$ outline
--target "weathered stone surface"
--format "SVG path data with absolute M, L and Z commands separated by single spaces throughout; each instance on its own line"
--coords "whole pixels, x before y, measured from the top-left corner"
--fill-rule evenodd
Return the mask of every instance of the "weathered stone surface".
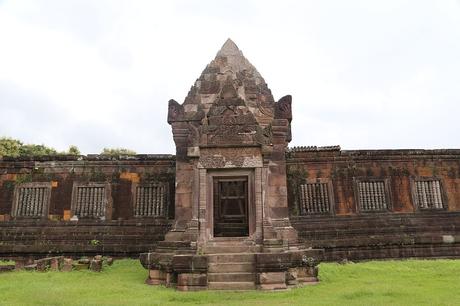
M 63 264 L 64 258 L 63 256 L 60 256 L 56 257 L 52 257 L 50 260 L 50 270 L 55 271 L 59 271 L 60 268 Z
M 149 269 L 148 272 L 148 277 L 145 282 L 149 285 L 165 285 L 166 283 L 166 272 L 158 269 Z
M 24 269 L 24 268 L 26 265 L 30 265 L 34 263 L 34 261 L 33 259 L 29 257 L 30 258 L 17 258 L 15 261 L 15 270 L 19 270 Z
M 92 259 L 90 262 L 89 269 L 94 272 L 101 272 L 102 270 L 102 266 L 103 262 L 102 260 Z
M 29 271 L 35 271 L 37 268 L 37 264 L 32 264 L 24 266 L 24 270 Z
M 63 264 L 61 270 L 61 271 L 66 272 L 71 272 L 73 269 L 73 259 L 69 258 L 64 258 L 63 260 Z
M 263 166 L 262 156 L 259 148 L 255 147 L 240 147 L 236 148 L 210 148 L 202 149 L 198 164 L 198 168 L 217 169 L 240 168 L 254 168 Z
M 88 258 L 82 258 L 78 260 L 78 263 L 81 264 L 88 264 L 90 263 L 90 259 Z
M 178 274 L 177 285 L 177 290 L 182 291 L 192 291 L 203 290 L 207 288 L 207 274 L 205 273 L 180 273 Z
M 263 290 L 276 290 L 285 289 L 287 288 L 286 283 L 286 272 L 263 272 L 258 274 L 259 284 L 259 288 Z
M 208 265 L 207 256 L 193 255 L 175 255 L 172 259 L 172 268 L 176 271 L 180 273 L 199 272 L 207 271 Z
M 75 270 L 87 270 L 89 267 L 89 263 L 82 263 L 76 262 L 78 263 L 74 263 L 73 266 Z
M 298 268 L 289 268 L 286 274 L 286 284 L 289 286 L 296 286 L 299 284 L 298 277 Z
M 46 271 L 50 268 L 51 262 L 51 258 L 42 258 L 44 259 L 35 260 L 36 270 L 41 272 L 45 272 Z

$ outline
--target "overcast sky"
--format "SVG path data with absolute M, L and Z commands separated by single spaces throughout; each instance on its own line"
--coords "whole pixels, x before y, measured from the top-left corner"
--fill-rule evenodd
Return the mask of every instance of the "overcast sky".
M 272 91 L 276 100 L 287 94 L 293 95 L 293 145 L 341 145 L 343 149 L 419 148 L 459 148 L 460 120 L 460 1 L 401 1 L 266 1 L 189 1 L 108 1 L 82 0 L 16 1 L 0 0 L 0 135 L 18 138 L 27 143 L 45 144 L 64 151 L 70 145 L 77 145 L 83 153 L 98 153 L 105 147 L 126 147 L 141 153 L 174 153 L 174 146 L 170 127 L 166 121 L 168 100 L 172 98 L 182 103 L 191 86 L 228 37 L 232 38 L 265 79 Z

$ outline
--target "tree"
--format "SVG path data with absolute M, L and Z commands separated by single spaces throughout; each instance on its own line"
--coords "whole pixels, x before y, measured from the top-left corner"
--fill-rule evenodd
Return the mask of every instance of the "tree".
M 71 145 L 68 150 L 68 151 L 64 153 L 70 155 L 79 155 L 81 154 L 80 151 L 77 146 L 73 145 Z
M 102 152 L 101 151 L 101 155 L 108 155 L 112 156 L 127 155 L 135 155 L 137 154 L 135 151 L 124 148 L 104 148 Z
M 26 144 L 21 147 L 19 151 L 19 155 L 22 156 L 41 156 L 52 155 L 56 155 L 59 153 L 53 148 L 51 148 L 44 145 Z
M 60 152 L 53 148 L 44 145 L 28 144 L 23 144 L 20 140 L 14 139 L 7 137 L 0 137 L 0 156 L 8 156 L 12 157 L 27 156 L 37 156 L 56 155 L 60 154 L 77 155 L 81 154 L 78 148 L 73 145 L 69 147 L 68 151 Z
M 1 137 L 3 138 L 0 138 L 0 156 L 5 156 L 18 157 L 20 154 L 20 149 L 23 145 L 23 143 L 18 140 L 10 138 L 5 137 Z

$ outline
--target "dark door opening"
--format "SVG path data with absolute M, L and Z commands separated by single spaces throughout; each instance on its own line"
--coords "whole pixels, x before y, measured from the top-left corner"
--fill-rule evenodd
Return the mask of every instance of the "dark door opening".
M 247 177 L 231 177 L 219 178 L 215 177 L 213 183 L 214 205 L 214 237 L 235 237 L 248 236 L 249 231 L 248 216 L 248 181 Z

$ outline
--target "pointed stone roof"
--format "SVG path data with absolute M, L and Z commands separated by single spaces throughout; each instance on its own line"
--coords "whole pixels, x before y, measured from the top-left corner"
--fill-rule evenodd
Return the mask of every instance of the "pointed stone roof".
M 186 154 L 186 149 L 204 146 L 253 145 L 272 145 L 273 125 L 283 127 L 276 133 L 286 134 L 285 141 L 290 142 L 291 96 L 285 96 L 275 103 L 270 90 L 262 77 L 253 65 L 246 59 L 241 51 L 233 41 L 228 39 L 217 53 L 215 58 L 209 63 L 191 88 L 183 104 L 170 100 L 168 106 L 168 121 L 173 127 L 174 135 L 182 149 L 181 154 Z
M 216 56 L 223 56 L 221 57 L 230 56 L 243 56 L 241 51 L 233 41 L 229 38 L 227 40 L 218 52 Z
M 245 70 L 253 72 L 256 76 L 262 79 L 262 77 L 257 70 L 244 56 L 242 52 L 234 42 L 229 38 L 227 40 L 218 52 L 215 59 L 221 58 L 225 58 L 227 60 L 227 64 L 236 72 Z
M 228 93 L 228 87 L 233 86 L 234 90 L 239 98 L 244 101 L 244 105 L 255 117 L 258 122 L 263 125 L 268 124 L 273 118 L 273 105 L 274 101 L 270 90 L 262 77 L 255 67 L 245 58 L 242 52 L 231 39 L 228 39 L 217 53 L 215 59 L 210 62 L 192 87 L 183 104 L 186 117 L 193 116 L 193 112 L 204 112 L 206 115 L 213 104 L 214 105 Z

